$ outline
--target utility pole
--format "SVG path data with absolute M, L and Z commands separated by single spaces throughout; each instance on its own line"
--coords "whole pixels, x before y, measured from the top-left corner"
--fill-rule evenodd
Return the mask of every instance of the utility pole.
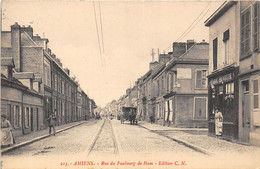
M 151 51 L 152 58 L 152 62 L 154 62 L 154 53 L 155 55 L 154 50 L 152 47 L 152 53 Z
M 158 51 L 158 59 L 159 61 L 160 52 L 159 47 L 157 51 Z

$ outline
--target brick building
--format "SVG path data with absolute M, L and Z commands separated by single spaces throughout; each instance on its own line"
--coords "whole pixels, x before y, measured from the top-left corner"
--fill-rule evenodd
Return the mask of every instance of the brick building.
M 58 58 L 56 58 L 56 55 L 52 53 L 48 49 L 48 53 L 51 60 L 51 64 L 52 72 L 51 70 L 52 82 L 52 110 L 57 109 L 58 116 L 58 123 L 59 125 L 75 121 L 77 120 L 76 112 L 77 104 L 77 91 L 78 85 L 73 78 L 70 77 L 70 73 L 69 69 L 64 69 L 62 68 L 62 64 Z
M 45 127 L 47 126 L 47 119 L 52 112 L 57 109 L 58 126 L 59 125 L 84 119 L 82 113 L 77 113 L 78 102 L 77 98 L 78 92 L 78 84 L 75 80 L 75 78 L 70 77 L 70 71 L 67 69 L 63 69 L 62 64 L 56 56 L 48 47 L 48 40 L 37 35 L 33 35 L 33 28 L 29 26 L 28 27 L 22 26 L 17 23 L 11 26 L 11 31 L 1 31 L 1 57 L 9 57 L 14 59 L 15 71 L 14 76 L 17 78 L 30 89 L 32 88 L 43 96 L 43 109 L 44 115 L 42 120 Z M 94 101 L 86 101 L 88 98 L 85 93 L 84 102 L 85 109 L 89 108 L 88 112 L 92 111 L 95 105 Z M 80 103 L 82 106 L 83 102 Z

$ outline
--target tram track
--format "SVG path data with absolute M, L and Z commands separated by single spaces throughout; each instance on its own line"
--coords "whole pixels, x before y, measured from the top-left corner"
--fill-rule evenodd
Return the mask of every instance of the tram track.
M 88 150 L 87 155 L 88 156 L 93 156 L 98 155 L 100 154 L 105 155 L 106 153 L 111 155 L 111 154 L 115 155 L 115 156 L 119 154 L 118 147 L 112 124 L 110 120 L 109 119 L 105 119 L 102 124 L 95 137 L 91 145 Z
M 215 154 L 203 148 L 197 146 L 193 144 L 183 140 L 171 137 L 167 135 L 167 132 L 163 131 L 152 130 L 143 126 L 139 125 L 139 127 L 146 129 L 150 131 L 166 138 L 170 140 L 178 143 L 179 144 L 189 148 L 197 152 L 208 156 L 213 155 Z

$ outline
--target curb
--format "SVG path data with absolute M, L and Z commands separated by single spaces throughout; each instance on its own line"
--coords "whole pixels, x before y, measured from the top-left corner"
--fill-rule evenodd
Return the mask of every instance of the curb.
M 17 149 L 24 146 L 35 142 L 46 138 L 52 136 L 48 134 L 46 134 L 35 138 L 31 140 L 26 141 L 21 143 L 15 144 L 14 146 L 3 149 L 1 149 L 1 154 L 3 154 L 9 152 L 9 151 Z M 57 133 L 56 134 L 60 133 L 67 130 L 75 127 L 85 123 L 89 121 L 86 121 L 70 126 L 67 127 L 59 130 L 55 132 Z
M 139 124 L 138 124 L 139 126 L 148 130 L 162 136 L 174 141 L 179 142 L 177 143 L 182 144 L 194 150 L 202 153 L 206 155 L 214 155 L 214 153 L 210 152 L 203 148 L 197 146 L 193 144 L 180 139 L 178 139 L 167 136 L 161 134 L 156 132 L 156 131 L 150 129 L 143 126 Z

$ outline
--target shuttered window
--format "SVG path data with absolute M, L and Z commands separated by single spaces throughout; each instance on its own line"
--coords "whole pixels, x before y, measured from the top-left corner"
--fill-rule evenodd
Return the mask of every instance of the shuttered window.
M 253 47 L 254 51 L 257 51 L 259 48 L 259 2 L 256 2 L 253 6 L 253 11 L 254 9 L 253 14 Z
M 258 109 L 259 107 L 259 87 L 258 80 L 253 80 L 253 95 L 254 109 Z
M 218 40 L 216 37 L 213 41 L 213 70 L 216 70 L 217 68 L 217 56 L 218 44 Z
M 207 77 L 208 71 L 206 70 L 197 70 L 196 73 L 196 88 L 206 88 L 207 86 Z
M 207 116 L 206 118 L 207 109 L 206 111 L 207 108 L 206 106 L 207 104 L 207 98 L 195 98 L 195 106 L 194 119 L 202 120 L 206 120 Z
M 241 43 L 240 41 L 241 49 L 241 58 L 243 58 L 249 55 L 250 53 L 250 31 L 251 33 L 250 26 L 250 19 L 251 13 L 250 8 L 248 9 L 244 12 L 242 13 L 241 18 Z

